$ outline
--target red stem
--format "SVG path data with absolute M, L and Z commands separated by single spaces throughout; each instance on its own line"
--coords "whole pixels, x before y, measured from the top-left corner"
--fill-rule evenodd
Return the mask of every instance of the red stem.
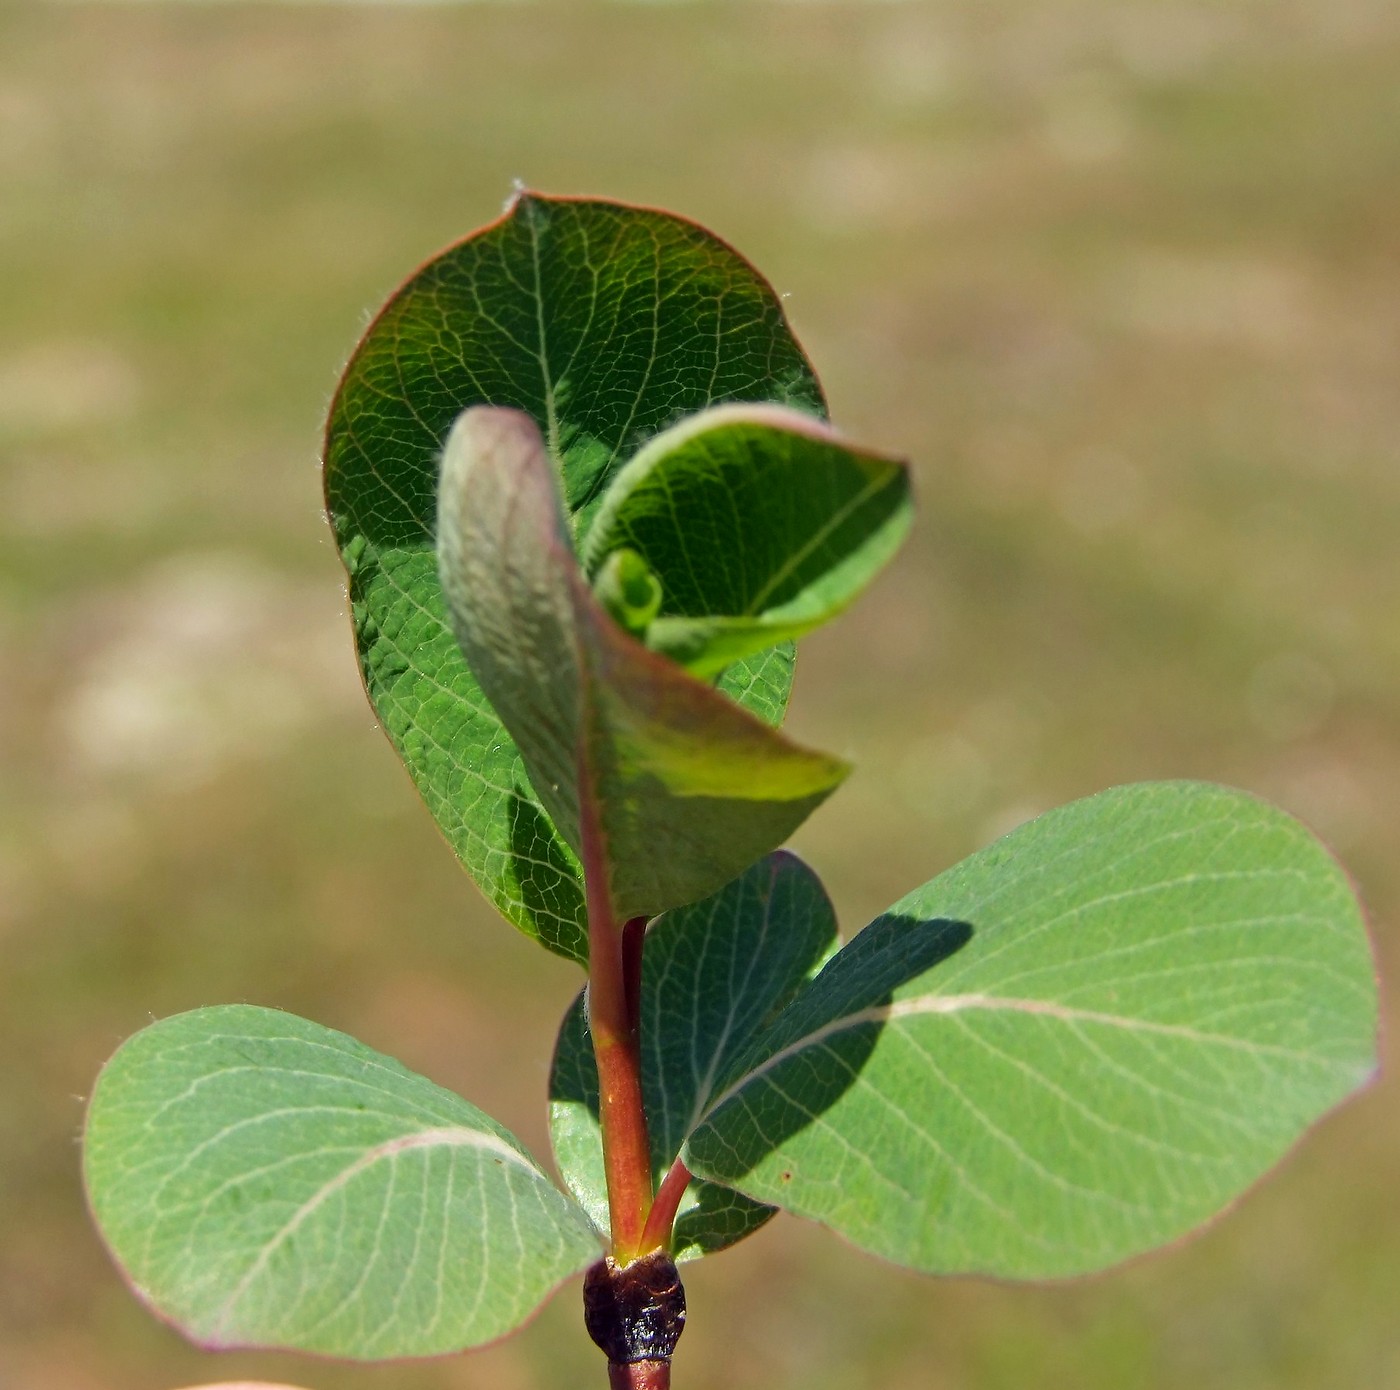
M 680 1203 L 693 1176 L 681 1158 L 677 1158 L 664 1179 L 649 1212 L 641 1239 L 643 1252 L 661 1248 L 669 1248 L 674 1224 Z
M 581 853 L 588 915 L 589 951 L 588 1009 L 600 1087 L 600 1116 L 614 1260 L 626 1264 L 644 1251 L 643 1234 L 653 1197 L 648 1135 L 642 1097 L 640 1055 L 633 1000 L 637 987 L 629 988 L 629 973 L 640 978 L 640 944 L 646 922 L 637 931 L 631 923 L 619 930 L 608 881 L 606 845 L 587 760 L 580 757 L 578 775 Z M 625 946 L 634 943 L 638 966 L 629 972 Z
M 624 990 L 628 1014 L 633 1035 L 640 1047 L 641 1036 L 641 987 L 643 950 L 648 922 L 645 917 L 634 917 L 623 925 L 621 947 Z
M 670 1390 L 670 1361 L 645 1361 L 625 1364 L 609 1363 L 609 1380 L 610 1390 Z

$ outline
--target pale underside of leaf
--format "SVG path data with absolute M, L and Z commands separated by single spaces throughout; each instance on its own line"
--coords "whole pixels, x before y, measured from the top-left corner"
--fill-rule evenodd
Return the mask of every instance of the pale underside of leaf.
M 776 852 L 704 902 L 664 914 L 647 931 L 641 997 L 643 1081 L 654 1175 L 659 1184 L 699 1117 L 710 1107 L 723 1078 L 792 995 L 807 982 L 836 947 L 835 915 L 815 875 L 791 853 Z M 551 1075 L 551 1133 L 557 1163 L 570 1189 L 601 1229 L 607 1229 L 607 1207 L 598 1112 L 598 1083 L 582 995 L 562 1022 Z M 719 1251 L 760 1227 L 774 1210 L 714 1183 L 692 1182 L 677 1220 L 673 1253 L 680 1261 Z
M 477 406 L 460 417 L 444 450 L 439 539 L 442 580 L 456 634 L 483 689 L 500 711 L 542 806 L 576 854 L 581 853 L 584 812 L 599 823 L 612 904 L 619 919 L 655 914 L 714 892 L 785 838 L 846 775 L 844 763 L 800 748 L 725 696 L 644 647 L 605 612 L 578 569 L 547 453 L 535 422 L 521 412 Z
M 612 475 L 640 444 L 681 416 L 723 401 L 774 401 L 821 416 L 821 392 L 770 286 L 724 242 L 681 218 L 617 204 L 522 194 L 502 219 L 428 262 L 385 306 L 354 353 L 332 406 L 326 438 L 326 503 L 349 577 L 350 600 L 364 680 L 376 713 L 445 836 L 476 882 L 510 921 L 560 955 L 586 959 L 585 914 L 577 859 L 544 814 L 509 736 L 466 665 L 447 622 L 433 547 L 438 457 L 453 420 L 471 404 L 507 405 L 527 411 L 545 433 L 580 534 Z M 791 649 L 742 662 L 726 673 L 721 688 L 774 724 L 780 720 L 791 681 Z
M 476 1108 L 342 1034 L 273 1010 L 231 1005 L 180 1015 L 151 1026 L 126 1043 L 103 1071 L 90 1108 L 84 1147 L 85 1177 L 95 1218 L 114 1257 L 144 1300 L 202 1346 L 288 1348 L 364 1360 L 440 1354 L 491 1341 L 514 1329 L 560 1282 L 598 1257 L 599 1245 L 583 1212 L 558 1191 L 511 1136 Z
M 921 1270 L 1051 1278 L 1101 1268 L 1184 1234 L 1208 1219 L 1275 1163 L 1308 1126 L 1367 1080 L 1375 1064 L 1376 990 L 1368 940 L 1346 877 L 1320 844 L 1287 816 L 1242 793 L 1184 782 L 1123 788 L 1072 804 L 1031 823 L 904 899 L 840 953 L 731 1076 L 686 1148 L 693 1171 L 827 1224 L 865 1248 Z

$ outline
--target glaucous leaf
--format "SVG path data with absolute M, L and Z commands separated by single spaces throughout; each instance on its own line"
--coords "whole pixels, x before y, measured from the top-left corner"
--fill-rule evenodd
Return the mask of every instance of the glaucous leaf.
M 641 644 L 606 613 L 578 568 L 543 438 L 531 417 L 519 411 L 474 406 L 459 418 L 444 449 L 438 530 L 441 578 L 454 629 L 481 688 L 502 718 L 545 813 L 577 856 L 582 853 L 584 831 L 593 826 L 617 919 L 650 916 L 711 894 L 785 839 L 846 775 L 845 763 L 799 747 L 731 700 Z
M 780 850 L 703 902 L 668 912 L 651 924 L 646 936 L 641 994 L 643 1084 L 654 1173 L 658 1185 L 722 1080 L 779 1011 L 837 948 L 835 914 L 815 874 L 792 854 Z M 557 1164 L 571 1191 L 601 1230 L 609 1228 L 598 1111 L 598 1078 L 581 994 L 562 1020 L 551 1076 L 551 1134 Z M 774 1209 L 714 1183 L 696 1180 L 683 1199 L 675 1229 L 674 1258 L 683 1261 L 721 1250 L 764 1224 Z
M 325 448 L 325 502 L 348 575 L 350 604 L 363 677 L 376 713 L 451 846 L 488 897 L 520 929 L 561 955 L 586 957 L 585 912 L 577 862 L 540 807 L 512 741 L 467 667 L 447 623 L 434 551 L 438 459 L 450 426 L 463 409 L 479 403 L 527 411 L 544 433 L 579 533 L 623 459 L 679 417 L 724 401 L 768 401 L 823 415 L 821 391 L 770 286 L 741 256 L 711 233 L 674 215 L 595 200 L 549 198 L 526 191 L 512 201 L 503 218 L 435 257 L 398 290 L 373 321 L 347 367 L 330 409 Z M 730 669 L 721 687 L 773 723 L 780 720 L 791 678 L 791 650 Z
M 905 898 L 844 948 L 775 1023 L 690 1137 L 686 1152 L 691 1171 L 826 1224 L 867 1250 L 924 1271 L 1043 1278 L 1096 1270 L 1184 1234 L 1208 1219 L 1276 1162 L 1308 1126 L 1367 1081 L 1375 1066 L 1377 995 L 1371 952 L 1358 905 L 1343 870 L 1297 821 L 1246 794 L 1198 783 L 1162 783 L 1119 788 L 1063 807 L 1027 824 Z
M 601 1247 L 584 1213 L 555 1187 L 509 1133 L 469 1103 L 344 1035 L 285 1013 L 246 1005 L 197 1010 L 158 1022 L 127 1041 L 104 1068 L 89 1109 L 84 1144 L 84 1174 L 93 1214 L 112 1254 L 144 1302 L 204 1346 L 285 1348 L 359 1359 L 443 1354 L 497 1339 L 519 1325 L 561 1281 L 598 1258 Z
M 844 609 L 889 560 L 908 531 L 912 516 L 907 468 L 898 461 L 858 448 L 818 419 L 778 406 L 728 405 L 701 412 L 655 437 L 623 468 L 604 497 L 588 536 L 582 563 L 601 594 L 614 592 L 647 644 L 702 676 L 714 676 L 737 660 L 808 632 Z

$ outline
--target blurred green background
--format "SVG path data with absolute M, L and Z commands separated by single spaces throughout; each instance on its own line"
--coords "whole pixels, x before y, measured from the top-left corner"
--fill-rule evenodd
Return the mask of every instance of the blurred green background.
M 436 8 L 57 5 L 0 9 L 0 1179 L 0 1390 L 150 1390 L 252 1374 L 327 1390 L 527 1390 L 602 1383 L 569 1288 L 519 1338 L 470 1357 L 376 1369 L 189 1349 L 127 1295 L 87 1227 L 77 1176 L 81 1099 L 104 1057 L 153 1015 L 237 999 L 285 1007 L 353 1033 L 480 1102 L 544 1153 L 543 1092 L 555 1023 L 579 980 L 494 919 L 437 834 L 362 701 L 315 469 L 320 416 L 366 313 L 427 253 L 497 214 L 513 180 L 670 206 L 713 226 L 773 277 L 849 431 L 915 459 L 923 513 L 913 543 L 858 611 L 806 645 L 790 724 L 800 737 L 855 758 L 859 772 L 797 841 L 828 882 L 848 932 L 913 885 L 1037 810 L 1118 781 L 1205 776 L 1261 791 L 1309 821 L 1346 859 L 1372 909 L 1382 964 L 1400 979 L 1400 14 L 1393 0 L 947 0 L 946 4 L 573 4 Z M 825 1233 L 787 1220 L 693 1272 L 678 1387 L 1245 1390 L 1400 1386 L 1400 1086 L 1386 1080 L 1320 1131 L 1229 1219 L 1190 1244 L 1093 1280 L 1048 1289 L 920 1279 L 859 1256 Z

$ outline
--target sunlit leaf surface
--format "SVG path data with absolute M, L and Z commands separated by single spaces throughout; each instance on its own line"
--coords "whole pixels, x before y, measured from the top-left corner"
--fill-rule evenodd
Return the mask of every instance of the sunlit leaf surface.
M 1367 1080 L 1375 1067 L 1377 993 L 1368 939 L 1346 875 L 1320 844 L 1288 816 L 1245 794 L 1197 783 L 1127 786 L 1074 803 L 1033 821 L 905 898 L 841 951 L 773 1027 L 724 1090 L 686 1147 L 692 1170 L 830 1226 L 864 1248 L 920 1270 L 1044 1278 L 1098 1269 L 1183 1234 L 1209 1218 L 1275 1163 L 1307 1127 Z
M 288 1014 L 246 1005 L 184 1013 L 152 1025 L 128 1041 L 104 1068 L 90 1107 L 83 1153 L 91 1208 L 110 1250 L 142 1298 L 194 1340 L 209 1347 L 260 1346 L 372 1359 L 446 1353 L 496 1339 L 520 1324 L 561 1281 L 596 1259 L 600 1248 L 583 1212 L 556 1188 L 508 1132 L 465 1101 L 344 1035 Z

